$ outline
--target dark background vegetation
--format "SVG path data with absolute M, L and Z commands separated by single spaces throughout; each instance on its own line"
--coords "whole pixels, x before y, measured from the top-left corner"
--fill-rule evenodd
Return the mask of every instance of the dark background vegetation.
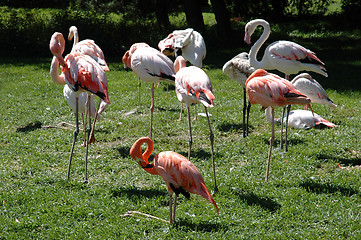
M 209 50 L 215 47 L 244 47 L 243 36 L 243 30 L 245 22 L 253 18 L 265 18 L 272 24 L 283 23 L 293 24 L 291 23 L 300 19 L 308 20 L 302 28 L 312 28 L 315 23 L 321 22 L 333 30 L 360 28 L 360 18 L 361 0 L 341 0 L 341 10 L 332 14 L 327 14 L 328 6 L 334 2 L 330 0 L 264 0 L 258 1 L 218 0 L 176 0 L 172 1 L 162 0 L 136 0 L 132 1 L 120 0 L 61 0 L 50 1 L 44 0 L 1 0 L 0 5 L 0 42 L 2 49 L 0 56 L 33 56 L 44 57 L 49 56 L 48 43 L 53 32 L 57 31 L 61 32 L 66 36 L 71 25 L 76 25 L 80 32 L 80 39 L 92 38 L 105 52 L 106 57 L 119 57 L 132 43 L 143 41 L 153 46 L 157 46 L 158 41 L 166 36 L 176 28 L 183 27 L 192 27 L 202 33 L 205 39 Z M 210 26 L 204 24 L 202 12 L 214 12 L 217 24 Z M 177 26 L 173 26 L 169 19 L 183 11 L 186 15 L 186 21 L 178 23 Z M 271 37 L 287 39 L 286 33 L 282 37 L 282 28 L 279 35 L 272 33 Z

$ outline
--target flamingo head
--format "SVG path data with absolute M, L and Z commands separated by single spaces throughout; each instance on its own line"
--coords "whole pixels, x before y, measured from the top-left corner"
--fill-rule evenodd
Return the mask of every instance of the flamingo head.
M 162 53 L 166 55 L 166 56 L 170 56 L 174 55 L 174 51 L 175 47 L 174 46 L 175 40 L 175 36 L 173 34 L 169 34 L 167 37 L 159 42 L 158 47 Z
M 129 50 L 123 55 L 122 60 L 123 64 L 124 62 L 124 68 L 131 68 L 131 55 Z
M 68 40 L 73 40 L 71 39 L 75 36 L 73 35 L 77 35 L 78 31 L 77 27 L 75 26 L 71 26 L 69 29 Z
M 67 65 L 62 56 L 63 53 L 65 49 L 65 42 L 64 38 L 62 34 L 58 32 L 55 32 L 52 36 L 50 42 L 49 47 L 52 54 L 58 59 L 60 63 L 63 67 Z
M 144 168 L 148 168 L 149 164 L 148 160 L 151 154 L 154 149 L 154 144 L 152 140 L 148 137 L 143 137 L 141 138 L 140 138 L 135 142 L 130 150 L 130 155 L 140 166 Z M 146 151 L 143 153 L 142 154 L 141 146 L 145 143 L 148 145 Z

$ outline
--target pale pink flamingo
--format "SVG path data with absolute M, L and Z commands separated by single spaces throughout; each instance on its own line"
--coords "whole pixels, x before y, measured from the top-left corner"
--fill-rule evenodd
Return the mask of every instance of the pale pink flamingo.
M 190 197 L 190 193 L 197 194 L 205 198 L 213 204 L 219 215 L 219 211 L 217 205 L 213 199 L 206 186 L 200 172 L 196 166 L 185 157 L 175 152 L 169 151 L 159 152 L 154 158 L 151 164 L 148 160 L 154 149 L 154 144 L 152 140 L 146 136 L 137 140 L 133 145 L 130 151 L 131 156 L 139 165 L 142 168 L 147 172 L 153 175 L 160 175 L 167 185 L 169 197 L 169 223 L 172 224 L 175 219 L 176 206 L 177 198 L 180 193 L 184 195 L 188 200 Z M 147 149 L 143 154 L 141 147 L 143 143 L 147 144 Z M 172 209 L 173 200 L 172 199 L 173 193 L 175 193 L 174 208 Z
M 270 26 L 268 22 L 262 19 L 256 19 L 246 23 L 245 30 L 244 41 L 249 44 L 251 43 L 251 37 L 257 27 L 262 26 L 264 30 L 261 36 L 251 48 L 249 54 L 251 66 L 255 67 L 257 69 L 271 70 L 275 69 L 285 74 L 285 78 L 289 80 L 289 74 L 296 74 L 301 71 L 312 71 L 320 74 L 326 77 L 328 76 L 325 69 L 324 64 L 320 59 L 316 57 L 315 53 L 307 49 L 296 43 L 282 40 L 274 42 L 267 46 L 261 61 L 257 61 L 257 54 L 262 45 L 268 38 L 270 34 Z M 285 151 L 287 151 L 287 125 L 286 123 L 285 144 Z M 281 126 L 281 149 L 283 145 L 282 135 L 283 137 L 283 123 Z M 287 113 L 286 117 L 288 117 L 290 109 L 290 105 L 287 109 Z M 284 117 L 285 108 L 283 110 L 283 115 Z
M 311 75 L 307 73 L 302 73 L 298 75 L 290 82 L 296 87 L 296 89 L 299 91 L 310 99 L 312 103 L 316 103 L 328 105 L 334 108 L 338 107 L 333 102 L 328 96 L 324 88 L 314 79 L 313 79 Z
M 192 103 L 196 104 L 198 103 L 203 104 L 207 118 L 210 132 L 210 137 L 212 158 L 213 176 L 214 176 L 215 192 L 219 191 L 218 190 L 216 182 L 215 166 L 214 161 L 214 135 L 212 131 L 207 109 L 209 107 L 213 107 L 215 98 L 212 92 L 212 85 L 210 80 L 206 73 L 201 69 L 197 67 L 193 66 L 186 67 L 186 61 L 182 56 L 178 56 L 175 62 L 175 72 L 176 70 L 175 81 L 176 91 L 177 97 L 181 103 L 185 103 L 187 107 L 188 114 L 189 132 L 190 137 L 189 140 L 189 146 L 188 157 L 190 160 L 192 141 L 192 133 L 190 116 L 190 112 L 189 108 Z
M 175 56 L 181 55 L 188 61 L 193 65 L 202 68 L 202 63 L 206 55 L 206 46 L 203 38 L 201 34 L 191 28 L 183 30 L 175 30 L 164 39 L 159 42 L 158 47 L 162 53 L 168 56 L 173 55 L 177 55 Z
M 173 63 L 168 57 L 161 53 L 157 50 L 151 47 L 138 47 L 133 45 L 130 50 L 125 53 L 122 59 L 123 63 L 128 67 L 131 68 L 142 81 L 152 83 L 152 103 L 150 109 L 151 113 L 150 120 L 150 137 L 152 137 L 152 123 L 154 107 L 154 87 L 156 82 L 163 81 L 168 82 L 174 84 L 175 77 L 173 76 L 175 75 Z
M 232 59 L 225 63 L 222 69 L 223 72 L 232 79 L 237 81 L 243 88 L 243 95 L 244 99 L 243 104 L 243 137 L 249 136 L 248 135 L 248 127 L 249 113 L 251 105 L 249 103 L 247 108 L 247 102 L 246 89 L 245 85 L 247 78 L 256 70 L 250 64 L 248 54 L 249 53 L 243 52 L 232 58 Z M 247 112 L 247 120 L 246 117 L 246 110 Z
M 69 159 L 69 163 L 67 179 L 69 180 L 72 157 L 76 139 L 79 131 L 78 116 L 78 108 L 79 106 L 78 101 L 80 93 L 86 91 L 90 94 L 94 94 L 103 99 L 105 103 L 110 104 L 107 86 L 107 78 L 104 71 L 97 62 L 89 56 L 78 53 L 70 53 L 64 59 L 62 55 L 64 48 L 65 41 L 63 35 L 56 31 L 52 36 L 49 46 L 50 50 L 62 66 L 62 71 L 65 81 L 70 88 L 77 93 L 76 98 L 76 115 L 75 113 L 76 121 L 76 128 L 74 132 L 74 137 Z M 89 138 L 91 131 L 91 126 L 90 115 L 89 117 L 89 124 L 88 135 L 86 143 L 85 168 L 85 180 L 87 183 L 87 166 Z M 87 100 L 89 112 L 91 112 L 90 105 L 90 95 L 88 95 L 88 100 Z
M 269 73 L 263 69 L 259 69 L 253 72 L 246 82 L 246 88 L 248 97 L 251 104 L 260 104 L 264 110 L 268 107 L 271 107 L 271 119 L 274 119 L 274 108 L 293 104 L 306 105 L 310 103 L 310 99 L 303 95 L 287 80 L 282 78 L 277 75 Z M 265 181 L 268 181 L 270 161 L 271 159 L 272 147 L 274 139 L 274 121 L 272 121 L 272 134 L 270 140 L 270 144 L 267 161 L 267 165 Z
M 104 71 L 109 71 L 109 68 L 105 60 L 104 54 L 100 47 L 92 40 L 88 39 L 83 40 L 79 42 L 79 38 L 78 29 L 74 26 L 70 26 L 69 31 L 68 40 L 72 40 L 73 36 L 74 38 L 73 46 L 71 51 L 74 52 L 79 52 L 79 53 L 87 55 L 91 57 L 102 67 Z
M 303 129 L 307 130 L 312 128 L 316 126 L 325 126 L 331 128 L 337 127 L 336 126 L 336 125 L 329 121 L 323 118 L 319 115 L 311 111 L 299 109 L 298 110 L 294 110 L 290 111 L 288 121 L 288 126 L 297 129 Z M 266 110 L 266 116 L 268 121 L 272 122 L 271 108 L 269 106 Z M 276 123 L 280 123 L 283 119 L 273 119 Z M 286 120 L 286 118 L 283 118 L 284 123 Z

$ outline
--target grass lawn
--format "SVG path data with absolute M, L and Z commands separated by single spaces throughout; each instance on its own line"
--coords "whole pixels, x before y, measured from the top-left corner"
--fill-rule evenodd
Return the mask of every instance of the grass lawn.
M 141 239 L 234 239 L 238 238 L 259 239 L 339 239 L 344 238 L 361 239 L 361 188 L 360 169 L 361 159 L 360 128 L 361 90 L 358 73 L 361 69 L 360 44 L 336 39 L 331 43 L 317 39 L 312 46 L 309 39 L 303 39 L 303 45 L 314 50 L 319 58 L 325 62 L 329 75 L 328 79 L 312 72 L 313 77 L 323 85 L 331 99 L 339 106 L 335 109 L 314 104 L 314 111 L 339 126 L 333 129 L 289 130 L 289 153 L 283 154 L 279 149 L 279 125 L 272 159 L 269 183 L 264 182 L 266 162 L 271 127 L 258 105 L 252 107 L 250 119 L 250 136 L 242 139 L 242 87 L 222 73 L 221 67 L 228 59 L 244 49 L 209 51 L 205 61 L 205 70 L 212 82 L 216 99 L 214 108 L 209 109 L 215 140 L 215 156 L 217 180 L 219 192 L 213 196 L 220 209 L 219 217 L 211 204 L 198 195 L 192 195 L 191 200 L 179 198 L 175 225 L 170 226 L 163 222 L 142 217 L 122 217 L 127 211 L 136 210 L 163 218 L 168 219 L 168 194 L 163 180 L 158 176 L 152 176 L 139 167 L 129 155 L 129 149 L 138 138 L 149 135 L 150 84 L 143 83 L 141 87 L 141 105 L 138 106 L 137 78 L 134 73 L 124 71 L 119 57 L 108 62 L 111 71 L 107 73 L 111 105 L 105 111 L 102 121 L 97 124 L 95 133 L 96 143 L 90 147 L 90 158 L 88 168 L 89 184 L 83 184 L 85 148 L 76 146 L 70 181 L 66 181 L 67 166 L 73 129 L 42 128 L 50 125 L 55 126 L 60 122 L 74 122 L 74 115 L 62 95 L 62 87 L 52 83 L 49 72 L 51 57 L 44 59 L 3 59 L 0 63 L 0 104 L 2 111 L 0 125 L 0 239 L 60 238 L 75 239 Z M 156 91 L 153 134 L 155 143 L 155 154 L 167 150 L 173 150 L 186 156 L 188 149 L 188 125 L 185 112 L 183 121 L 178 121 L 180 106 L 172 86 L 160 84 Z M 201 171 L 209 190 L 214 188 L 211 168 L 209 134 L 206 117 L 198 116 L 198 120 L 193 121 L 193 148 L 191 160 Z M 83 134 L 80 132 L 77 145 L 81 143 Z M 204 112 L 204 107 L 198 106 L 198 113 Z

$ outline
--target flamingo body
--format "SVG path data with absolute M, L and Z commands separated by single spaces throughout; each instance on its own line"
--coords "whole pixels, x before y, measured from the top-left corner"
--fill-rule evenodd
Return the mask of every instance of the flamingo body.
M 78 30 L 75 26 L 71 26 L 69 29 L 69 33 L 68 38 L 71 41 L 74 36 L 74 41 L 72 49 L 72 52 L 77 52 L 82 54 L 87 55 L 94 59 L 103 69 L 105 71 L 109 71 L 109 68 L 105 60 L 104 54 L 100 47 L 92 40 L 89 39 L 83 40 L 79 42 L 79 37 Z
M 201 34 L 191 28 L 183 30 L 175 30 L 164 39 L 159 42 L 158 46 L 162 53 L 168 55 L 173 55 L 178 52 L 179 48 L 181 51 L 181 55 L 188 61 L 193 65 L 202 68 L 202 62 L 206 55 L 206 46 L 203 38 Z
M 316 80 L 312 78 L 310 74 L 306 73 L 302 73 L 298 75 L 290 82 L 300 91 L 300 92 L 310 98 L 313 103 L 325 104 L 333 107 L 337 107 L 328 96 L 325 90 Z
M 264 109 L 269 106 L 275 108 L 292 104 L 298 104 L 305 105 L 310 103 L 310 100 L 304 95 L 299 92 L 290 82 L 285 79 L 278 76 L 278 75 L 269 73 L 262 69 L 258 69 L 249 77 L 246 83 L 247 93 L 251 104 L 260 104 Z
M 181 193 L 188 198 L 190 197 L 189 193 L 197 194 L 205 198 L 214 205 L 218 214 L 219 212 L 218 207 L 208 190 L 201 174 L 197 167 L 185 157 L 175 152 L 169 151 L 162 152 L 156 155 L 152 163 L 149 163 L 148 159 L 154 149 L 154 144 L 152 140 L 146 136 L 137 140 L 133 145 L 130 151 L 131 157 L 147 172 L 154 175 L 160 175 L 166 183 L 170 200 L 170 223 L 174 222 L 175 208 L 173 218 L 172 215 L 171 202 L 173 193 L 175 193 L 176 197 Z M 147 145 L 146 151 L 142 154 L 141 147 L 145 142 Z

